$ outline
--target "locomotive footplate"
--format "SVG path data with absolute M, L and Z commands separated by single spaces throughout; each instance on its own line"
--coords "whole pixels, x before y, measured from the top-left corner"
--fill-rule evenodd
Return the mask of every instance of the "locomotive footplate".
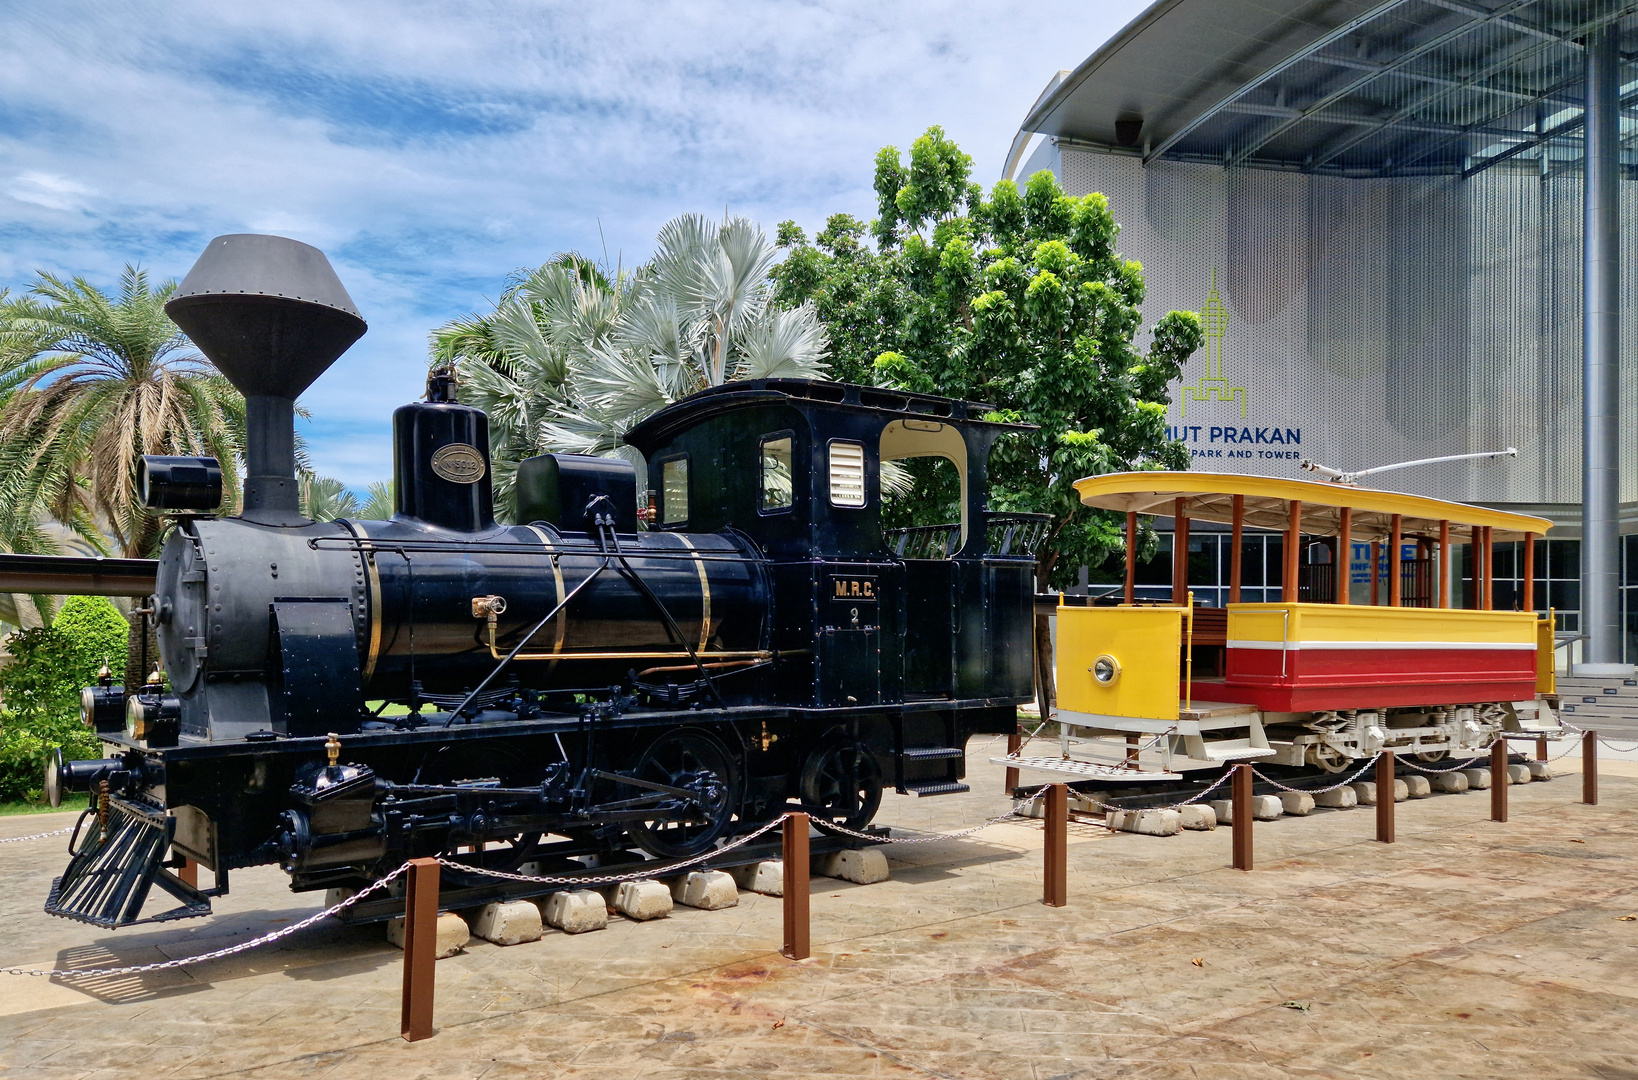
M 458 910 L 492 903 L 535 898 L 578 888 L 598 888 L 607 883 L 579 886 L 572 880 L 537 884 L 487 877 L 479 872 L 463 873 L 444 865 L 440 871 L 439 906 L 441 910 Z M 670 873 L 661 870 L 649 875 L 642 875 L 645 863 L 662 860 L 634 860 L 628 863 L 614 863 L 580 871 L 555 869 L 541 876 L 556 878 L 594 878 L 617 874 L 637 874 L 655 879 L 704 870 L 721 870 L 782 858 L 782 844 L 775 831 L 772 840 L 747 845 Z M 344 910 L 337 919 L 352 926 L 386 921 L 404 915 L 404 897 L 400 895 L 363 900 Z M 816 855 L 875 846 L 869 842 L 822 833 L 809 839 L 810 854 Z M 862 830 L 881 838 L 873 843 L 889 843 L 890 830 L 882 826 Z M 542 848 L 542 855 L 550 855 L 550 848 Z

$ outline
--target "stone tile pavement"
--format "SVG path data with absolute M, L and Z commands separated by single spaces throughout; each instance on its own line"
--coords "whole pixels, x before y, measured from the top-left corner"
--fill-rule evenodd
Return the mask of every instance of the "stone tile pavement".
M 438 966 L 437 1036 L 412 1046 L 397 1038 L 401 957 L 377 928 L 317 927 L 278 947 L 173 972 L 87 984 L 0 975 L 0 1077 L 28 1080 L 154 1075 L 183 1080 L 212 1077 L 581 1078 L 616 1080 L 794 1075 L 996 1078 L 1117 1077 L 1472 1077 L 1517 1074 L 1638 1079 L 1638 924 L 1620 918 L 1638 912 L 1638 763 L 1609 761 L 1600 806 L 1581 807 L 1575 778 L 1512 788 L 1511 822 L 1488 822 L 1488 792 L 1399 803 L 1399 844 L 1375 844 L 1371 810 L 1326 811 L 1257 825 L 1257 871 L 1228 870 L 1229 830 L 1152 839 L 1072 825 L 1069 909 L 1040 906 L 1041 826 L 1024 820 L 992 826 L 970 839 L 888 848 L 894 880 L 864 887 L 815 878 L 812 891 L 814 958 L 797 964 L 779 957 L 780 901 L 744 893 L 738 907 L 711 912 L 680 908 L 668 919 L 572 937 L 560 934 L 506 949 L 479 942 Z M 199 953 L 298 919 L 320 905 L 317 896 L 290 894 L 276 870 L 244 871 L 209 920 L 109 933 L 42 915 L 39 905 L 64 856 L 57 840 L 0 846 L 0 965 L 88 966 Z M 925 800 L 888 796 L 880 820 L 914 835 L 976 824 L 1006 808 L 999 773 L 977 739 L 968 753 L 973 793 Z M 45 830 L 68 818 L 0 818 L 0 838 Z

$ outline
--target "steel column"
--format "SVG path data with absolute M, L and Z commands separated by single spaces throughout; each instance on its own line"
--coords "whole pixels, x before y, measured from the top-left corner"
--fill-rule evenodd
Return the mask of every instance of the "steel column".
M 1233 495 L 1232 500 L 1232 511 L 1229 598 L 1229 603 L 1241 603 L 1241 594 L 1244 503 L 1244 495 Z
M 1043 905 L 1059 907 L 1067 906 L 1067 851 L 1068 783 L 1054 783 L 1048 787 L 1045 795 L 1044 844 L 1044 876 Z
M 1187 501 L 1183 498 L 1175 499 L 1174 522 L 1172 604 L 1180 606 L 1187 604 L 1188 588 L 1188 566 L 1189 526 L 1186 514 Z
M 1634 666 L 1621 662 L 1619 510 L 1619 227 L 1619 23 L 1601 29 L 1587 40 L 1584 51 L 1586 100 L 1584 197 L 1583 534 L 1581 546 L 1581 625 L 1585 638 L 1582 664 L 1576 664 L 1576 674 L 1630 677 Z
M 1451 539 L 1449 520 L 1442 520 L 1440 524 L 1439 555 L 1439 607 L 1446 609 L 1451 608 L 1451 585 L 1454 548 Z
M 1126 558 L 1123 601 L 1129 605 L 1135 603 L 1135 575 L 1137 551 L 1138 519 L 1136 512 L 1129 511 L 1126 516 L 1125 540 L 1126 544 Z
M 1393 514 L 1391 520 L 1388 566 L 1388 577 L 1389 605 L 1395 607 L 1401 606 L 1403 585 L 1402 578 L 1403 565 L 1402 560 L 1402 514 Z
M 807 959 L 810 955 L 810 874 L 809 816 L 802 812 L 791 812 L 786 815 L 782 833 L 783 877 L 782 889 L 783 929 L 782 955 L 793 960 Z
M 1535 533 L 1527 532 L 1524 537 L 1522 549 L 1522 578 L 1519 611 L 1534 612 L 1534 545 L 1536 537 Z
M 1491 817 L 1493 821 L 1505 823 L 1508 819 L 1508 791 L 1511 781 L 1509 773 L 1509 752 L 1506 739 L 1500 737 L 1493 743 L 1490 758 L 1491 790 Z
M 1375 766 L 1376 797 L 1376 838 L 1380 843 L 1395 843 L 1396 765 L 1395 753 L 1385 749 L 1378 758 Z
M 1351 603 L 1351 555 L 1352 507 L 1343 507 L 1340 511 L 1338 552 L 1335 561 L 1335 571 L 1336 577 L 1334 602 L 1345 605 Z
M 1583 788 L 1582 803 L 1595 806 L 1598 802 L 1597 752 L 1598 736 L 1596 731 L 1589 730 L 1583 732 L 1582 741 L 1583 765 Z
M 433 858 L 412 859 L 407 875 L 404 947 L 401 1007 L 401 1035 L 407 1041 L 420 1041 L 431 1037 L 433 1033 L 437 925 L 439 914 L 439 890 L 440 864 Z
M 1235 869 L 1250 871 L 1253 867 L 1253 788 L 1252 765 L 1242 763 L 1233 767 L 1234 771 L 1231 783 L 1231 794 L 1232 864 Z

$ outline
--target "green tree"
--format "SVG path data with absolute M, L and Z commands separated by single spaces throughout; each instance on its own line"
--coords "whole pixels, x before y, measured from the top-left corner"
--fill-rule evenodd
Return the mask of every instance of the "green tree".
M 44 512 L 101 547 L 106 535 L 120 554 L 134 557 L 155 555 L 162 539 L 162 518 L 142 505 L 136 483 L 138 459 L 144 454 L 209 455 L 223 461 L 230 505 L 237 498 L 237 462 L 243 442 L 243 399 L 172 323 L 162 308 L 176 288 L 171 281 L 152 287 L 145 272 L 127 265 L 115 295 L 108 295 L 82 277 L 66 280 L 40 272 L 26 296 L 0 298 L 0 541 L 15 550 L 55 550 L 37 526 Z
M 97 738 L 79 723 L 79 690 L 95 681 L 100 668 L 105 664 L 117 671 L 126 654 L 128 626 L 124 616 L 104 597 L 69 597 L 52 624 L 8 634 L 5 643 L 14 660 L 0 671 L 0 799 L 39 798 L 45 757 L 52 748 L 61 747 L 66 757 L 96 757 Z
M 363 516 L 358 498 L 339 480 L 304 472 L 298 478 L 298 494 L 300 511 L 306 516 L 321 521 L 330 521 L 342 518 L 358 518 Z
M 660 229 L 653 258 L 630 272 L 597 268 L 576 254 L 562 255 L 512 282 L 493 311 L 452 322 L 432 334 L 432 363 L 454 365 L 460 375 L 462 400 L 489 413 L 497 511 L 507 517 L 516 467 L 523 458 L 547 451 L 627 457 L 641 470 L 644 463 L 621 438 L 636 423 L 679 398 L 726 381 L 779 376 L 812 377 L 824 373 L 825 330 L 812 304 L 775 305 L 770 271 L 778 249 L 758 224 L 739 216 L 719 222 L 688 213 L 669 221 Z
M 1187 450 L 1167 435 L 1168 386 L 1203 339 L 1199 318 L 1191 312 L 1169 312 L 1152 324 L 1146 351 L 1138 347 L 1144 287 L 1141 267 L 1116 253 L 1117 226 L 1104 195 L 1066 196 L 1050 172 L 1035 173 L 1022 188 L 1002 180 L 987 193 L 970 179 L 971 160 L 935 126 L 915 141 L 906 160 L 894 146 L 879 151 L 874 166 L 879 215 L 870 225 L 875 251 L 863 244 L 863 223 L 838 214 L 810 246 L 794 223 L 782 224 L 779 237 L 790 253 L 774 273 L 781 303 L 813 302 L 829 329 L 837 372 L 883 385 L 993 403 L 993 418 L 1039 425 L 1038 431 L 1001 440 L 990 463 L 990 509 L 1053 515 L 1038 561 L 1038 587 L 1071 585 L 1079 565 L 1100 563 L 1121 541 L 1116 515 L 1082 507 L 1072 486 L 1076 479 L 1113 470 L 1189 467 Z M 935 485 L 909 512 L 917 521 L 948 510 L 950 492 Z M 1050 662 L 1041 681 L 1049 686 Z

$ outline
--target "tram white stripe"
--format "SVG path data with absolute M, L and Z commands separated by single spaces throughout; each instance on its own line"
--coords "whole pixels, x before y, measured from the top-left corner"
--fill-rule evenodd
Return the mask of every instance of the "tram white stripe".
M 1528 642 L 1399 641 L 1340 641 L 1310 640 L 1286 642 L 1242 639 L 1231 639 L 1226 642 L 1227 648 L 1236 649 L 1285 651 L 1322 650 L 1357 650 L 1364 651 L 1413 650 L 1527 651 L 1535 651 L 1538 645 Z

